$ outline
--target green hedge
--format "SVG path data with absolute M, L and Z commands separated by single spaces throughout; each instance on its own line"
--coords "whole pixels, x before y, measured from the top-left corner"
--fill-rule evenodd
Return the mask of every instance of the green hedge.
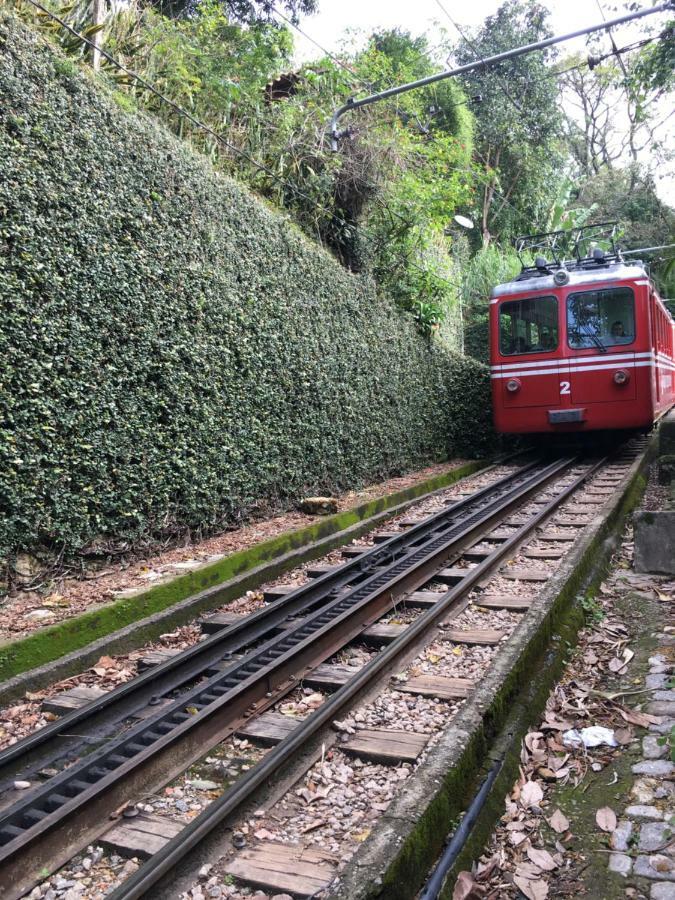
M 467 355 L 487 365 L 489 362 L 489 317 L 486 315 L 479 315 L 475 314 L 473 320 L 466 325 L 464 329 L 464 350 Z
M 302 494 L 354 486 L 452 453 L 483 454 L 490 441 L 488 382 L 484 367 L 427 346 L 408 317 L 375 293 L 371 282 L 349 274 L 291 224 L 143 116 L 128 111 L 37 36 L 6 13 L 0 15 L 0 457 L 0 554 L 41 545 L 79 548 L 99 535 L 133 538 L 176 526 L 210 529 L 237 518 L 257 504 L 285 504 Z

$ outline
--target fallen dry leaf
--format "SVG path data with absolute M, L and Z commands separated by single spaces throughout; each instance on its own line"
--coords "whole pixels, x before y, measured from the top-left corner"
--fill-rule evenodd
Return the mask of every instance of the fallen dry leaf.
M 513 846 L 517 846 L 525 840 L 527 836 L 524 832 L 520 831 L 514 831 L 509 834 L 509 841 Z
M 615 814 L 611 808 L 607 807 L 603 807 L 596 812 L 596 823 L 600 829 L 608 833 L 614 831 L 617 825 L 617 819 Z
M 539 880 L 542 875 L 542 870 L 537 866 L 527 861 L 519 863 L 515 870 L 514 874 L 521 878 L 528 879 Z
M 514 876 L 514 883 L 529 900 L 544 900 L 548 895 L 549 888 L 547 883 L 542 880 L 537 880 Z
M 543 798 L 543 791 L 538 783 L 531 781 L 526 781 L 526 783 L 522 786 L 519 799 L 523 806 L 527 808 L 538 805 Z
M 557 808 L 548 821 L 550 826 L 556 833 L 561 834 L 565 832 L 569 829 L 569 821 L 565 815 Z
M 661 717 L 629 709 L 623 707 L 619 707 L 620 714 L 624 720 L 632 724 L 638 725 L 642 727 L 647 727 L 651 724 L 662 724 L 663 718 Z
M 326 798 L 332 789 L 334 785 L 328 785 L 324 787 L 319 787 L 314 790 L 306 788 L 300 789 L 297 793 L 309 804 L 318 800 Z
M 615 738 L 618 743 L 624 745 L 632 742 L 634 736 L 632 730 L 628 728 L 617 728 L 614 733 Z
M 485 863 L 479 863 L 476 869 L 476 879 L 479 881 L 487 881 L 491 875 L 499 866 L 499 854 L 493 854 L 491 858 Z
M 108 668 L 114 668 L 117 666 L 117 662 L 109 656 L 103 655 L 98 661 L 96 665 L 101 667 Z
M 542 739 L 543 739 L 543 732 L 530 732 L 525 736 L 524 741 L 525 745 L 531 753 L 535 748 L 536 743 Z
M 471 873 L 467 871 L 461 871 L 456 880 L 452 896 L 454 900 L 467 900 L 474 891 L 476 883 Z
M 672 862 L 668 857 L 662 854 L 656 854 L 649 857 L 649 865 L 656 871 L 662 873 L 666 873 L 671 871 Z
M 552 871 L 558 866 L 549 852 L 544 849 L 539 849 L 529 846 L 526 851 L 528 858 L 538 867 L 546 871 Z

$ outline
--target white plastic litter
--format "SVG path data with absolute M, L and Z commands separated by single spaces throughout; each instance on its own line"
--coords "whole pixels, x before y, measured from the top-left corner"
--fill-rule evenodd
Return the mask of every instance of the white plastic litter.
M 563 735 L 563 743 L 570 745 L 574 745 L 583 744 L 586 748 L 595 747 L 605 744 L 612 747 L 619 746 L 614 737 L 614 731 L 610 729 L 600 726 L 591 726 L 580 730 L 573 729 L 566 731 Z

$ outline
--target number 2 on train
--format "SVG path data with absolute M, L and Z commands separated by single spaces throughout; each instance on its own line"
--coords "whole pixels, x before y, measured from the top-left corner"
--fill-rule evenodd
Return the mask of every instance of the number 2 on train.
M 560 395 L 570 395 L 570 381 L 560 381 Z

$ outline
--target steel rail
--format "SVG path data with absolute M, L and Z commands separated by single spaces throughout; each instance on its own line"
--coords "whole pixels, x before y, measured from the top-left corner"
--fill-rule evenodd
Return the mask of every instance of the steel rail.
M 52 869 L 107 828 L 105 817 L 126 801 L 133 792 L 155 790 L 201 756 L 210 747 L 232 733 L 254 712 L 258 713 L 294 688 L 298 679 L 349 642 L 393 605 L 396 597 L 425 584 L 447 561 L 447 556 L 474 543 L 479 530 L 491 527 L 573 463 L 569 458 L 540 467 L 505 492 L 501 490 L 464 520 L 459 511 L 440 534 L 432 534 L 386 569 L 372 575 L 348 594 L 336 596 L 329 604 L 190 691 L 154 717 L 138 724 L 121 738 L 92 753 L 9 807 L 0 819 L 0 863 L 7 878 L 7 889 L 0 887 L 0 897 L 18 896 L 34 882 L 36 869 Z M 462 581 L 474 581 L 473 569 Z
M 171 890 L 170 882 L 182 860 L 216 828 L 241 809 L 256 790 L 293 760 L 298 751 L 322 728 L 343 714 L 346 706 L 372 685 L 373 680 L 379 675 L 443 616 L 456 609 L 469 592 L 561 504 L 608 462 L 606 457 L 592 464 L 553 498 L 467 575 L 460 583 L 450 589 L 431 607 L 423 613 L 397 638 L 355 674 L 353 678 L 300 724 L 256 765 L 210 805 L 125 882 L 109 895 L 109 900 L 137 900 L 152 891 L 152 898 L 168 896 L 164 891 Z M 570 468 L 577 460 L 571 460 L 565 468 Z
M 209 668 L 220 663 L 227 654 L 236 654 L 253 643 L 268 638 L 288 620 L 324 602 L 338 591 L 361 582 L 387 558 L 399 555 L 442 525 L 444 521 L 497 491 L 506 489 L 533 469 L 541 460 L 535 460 L 469 496 L 447 506 L 434 516 L 372 548 L 339 568 L 301 586 L 268 606 L 254 612 L 174 657 L 154 667 L 79 709 L 70 712 L 0 752 L 0 791 L 18 775 L 29 779 L 31 772 L 65 758 L 73 748 L 78 749 L 83 744 L 95 744 L 112 732 L 119 722 L 145 708 L 149 702 L 196 680 Z M 219 592 L 217 586 L 195 596 L 200 597 Z

